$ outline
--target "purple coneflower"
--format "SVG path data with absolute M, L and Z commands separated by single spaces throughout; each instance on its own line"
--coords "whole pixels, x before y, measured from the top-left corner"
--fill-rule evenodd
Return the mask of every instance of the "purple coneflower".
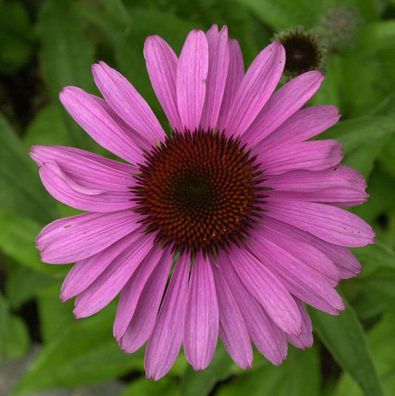
M 274 92 L 282 74 L 285 62 L 284 48 L 277 41 L 261 51 L 245 73 L 238 41 L 228 38 L 227 28 L 213 26 L 208 32 L 190 31 L 179 58 L 162 38 L 153 35 L 146 40 L 144 54 L 152 85 L 171 126 L 172 133 L 168 137 L 147 103 L 123 76 L 103 62 L 93 65 L 94 80 L 105 99 L 91 95 L 76 87 L 66 87 L 59 97 L 72 118 L 99 144 L 126 162 L 120 162 L 78 149 L 59 146 L 34 146 L 30 154 L 40 167 L 40 176 L 45 187 L 57 200 L 88 213 L 57 220 L 45 227 L 36 240 L 43 262 L 55 264 L 76 262 L 64 281 L 60 298 L 64 301 L 76 296 L 74 314 L 79 318 L 90 316 L 103 308 L 119 294 L 119 302 L 114 324 L 114 335 L 123 350 L 133 353 L 147 342 L 145 361 L 147 376 L 158 380 L 169 371 L 183 346 L 187 361 L 197 370 L 206 369 L 213 357 L 219 336 L 232 359 L 242 368 L 251 367 L 253 358 L 252 343 L 272 364 L 279 364 L 286 358 L 288 341 L 299 348 L 310 347 L 313 341 L 311 323 L 304 304 L 335 315 L 345 307 L 335 288 L 341 279 L 355 276 L 361 267 L 348 248 L 371 244 L 375 235 L 369 225 L 343 208 L 366 201 L 365 181 L 357 171 L 341 165 L 342 147 L 336 140 L 309 140 L 337 122 L 340 114 L 334 106 L 302 107 L 317 91 L 324 77 L 317 71 L 303 73 Z

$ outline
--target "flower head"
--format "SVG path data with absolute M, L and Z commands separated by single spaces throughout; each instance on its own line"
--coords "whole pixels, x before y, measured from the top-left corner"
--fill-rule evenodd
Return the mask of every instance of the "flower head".
M 87 213 L 58 220 L 45 227 L 36 240 L 43 261 L 54 264 L 75 263 L 64 282 L 61 293 L 62 301 L 76 296 L 74 313 L 79 319 L 96 313 L 120 295 L 114 325 L 114 335 L 123 350 L 132 353 L 147 343 L 145 364 L 148 377 L 160 378 L 171 369 L 183 345 L 187 361 L 197 370 L 205 369 L 213 358 L 219 336 L 233 360 L 242 368 L 252 366 L 252 343 L 272 363 L 279 364 L 286 358 L 288 342 L 302 349 L 312 344 L 312 328 L 304 303 L 331 314 L 337 314 L 345 307 L 335 289 L 339 281 L 356 275 L 361 267 L 347 247 L 363 246 L 373 241 L 374 234 L 368 224 L 342 208 L 366 201 L 364 178 L 352 169 L 341 165 L 342 153 L 340 144 L 333 140 L 310 141 L 339 120 L 338 110 L 332 106 L 302 107 L 319 88 L 323 78 L 319 72 L 312 71 L 302 74 L 275 91 L 285 66 L 285 50 L 277 41 L 261 51 L 245 73 L 238 41 L 228 38 L 227 29 L 214 26 L 207 32 L 190 31 L 179 57 L 161 37 L 153 36 L 146 39 L 144 54 L 152 85 L 172 128 L 172 133 L 167 136 L 148 104 L 122 75 L 102 62 L 93 66 L 94 79 L 104 99 L 89 94 L 76 87 L 66 87 L 59 96 L 71 116 L 99 144 L 125 161 L 116 161 L 79 149 L 57 146 L 34 146 L 30 154 L 39 166 L 42 183 L 57 200 Z

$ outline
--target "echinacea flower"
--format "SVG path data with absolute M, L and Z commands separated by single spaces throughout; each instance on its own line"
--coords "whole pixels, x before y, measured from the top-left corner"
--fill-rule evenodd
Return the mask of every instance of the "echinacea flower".
M 335 140 L 310 141 L 339 120 L 338 110 L 332 106 L 303 107 L 318 89 L 323 79 L 319 72 L 313 71 L 302 74 L 275 91 L 285 64 L 285 50 L 277 41 L 263 49 L 245 72 L 239 42 L 228 38 L 227 29 L 214 26 L 207 32 L 191 31 L 178 57 L 164 40 L 155 35 L 146 39 L 144 51 L 148 72 L 155 92 L 169 121 L 172 133 L 168 136 L 146 102 L 123 76 L 103 62 L 93 65 L 93 77 L 104 99 L 91 95 L 76 87 L 66 87 L 60 94 L 61 101 L 74 120 L 100 145 L 126 162 L 120 162 L 78 149 L 59 146 L 34 146 L 30 154 L 40 167 L 40 178 L 47 189 L 57 200 L 87 213 L 54 221 L 42 230 L 36 241 L 43 262 L 55 264 L 75 263 L 64 282 L 61 293 L 62 301 L 75 297 L 75 317 L 82 318 L 98 312 L 119 295 L 119 301 L 114 324 L 114 335 L 123 350 L 132 353 L 147 343 L 145 361 L 147 376 L 158 380 L 169 371 L 183 346 L 187 361 L 197 370 L 206 369 L 213 357 L 219 336 L 232 359 L 242 368 L 251 367 L 253 357 L 252 343 L 272 364 L 279 364 L 286 358 L 288 341 L 299 348 L 312 346 L 312 328 L 304 303 L 336 316 L 345 306 L 335 288 L 339 281 L 356 275 L 361 267 L 348 248 L 372 243 L 374 235 L 369 225 L 343 208 L 366 201 L 365 180 L 354 170 L 341 164 L 342 146 Z

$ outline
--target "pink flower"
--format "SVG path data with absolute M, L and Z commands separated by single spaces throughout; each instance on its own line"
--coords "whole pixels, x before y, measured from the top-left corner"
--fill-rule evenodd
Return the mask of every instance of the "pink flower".
M 207 368 L 213 356 L 219 336 L 232 359 L 242 368 L 251 367 L 253 358 L 252 343 L 272 364 L 280 364 L 287 355 L 287 341 L 301 349 L 312 345 L 312 328 L 304 303 L 333 315 L 345 308 L 335 288 L 339 280 L 357 275 L 361 266 L 347 248 L 363 246 L 373 242 L 374 234 L 369 225 L 341 207 L 359 204 L 366 200 L 365 181 L 357 171 L 341 165 L 342 146 L 335 140 L 309 140 L 337 122 L 340 116 L 334 106 L 303 107 L 318 89 L 323 79 L 319 72 L 311 71 L 297 77 L 275 91 L 283 71 L 285 60 L 284 49 L 277 41 L 261 51 L 245 73 L 238 41 L 228 38 L 227 28 L 213 26 L 208 32 L 190 31 L 179 58 L 162 38 L 153 35 L 146 40 L 144 54 L 152 85 L 173 130 L 172 136 L 168 137 L 147 103 L 123 76 L 103 62 L 93 66 L 94 79 L 104 99 L 89 94 L 76 87 L 66 87 L 60 94 L 61 101 L 72 117 L 99 144 L 126 162 L 118 162 L 79 149 L 57 146 L 34 146 L 30 154 L 40 167 L 40 176 L 45 187 L 57 200 L 88 213 L 57 220 L 44 228 L 36 240 L 43 262 L 55 264 L 76 262 L 64 281 L 61 294 L 62 301 L 76 297 L 74 314 L 79 318 L 91 316 L 120 295 L 114 326 L 114 335 L 123 350 L 133 353 L 147 342 L 145 361 L 147 376 L 158 380 L 170 370 L 183 346 L 187 361 L 197 370 Z

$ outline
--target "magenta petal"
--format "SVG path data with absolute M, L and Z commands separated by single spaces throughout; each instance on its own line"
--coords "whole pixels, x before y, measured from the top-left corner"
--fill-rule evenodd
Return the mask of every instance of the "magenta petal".
M 106 101 L 117 115 L 126 123 L 132 127 L 137 132 L 148 139 L 152 145 L 164 139 L 165 133 L 151 109 L 144 99 L 127 79 L 114 69 L 103 62 L 95 64 L 92 69 L 95 82 Z
M 270 151 L 272 147 L 279 145 L 287 145 L 304 141 L 320 134 L 327 129 L 332 126 L 341 118 L 338 110 L 335 106 L 314 106 L 299 110 L 268 136 L 259 142 L 258 149 L 263 149 Z
M 205 101 L 200 124 L 201 128 L 204 130 L 214 129 L 216 126 L 223 98 L 228 71 L 229 63 L 229 56 L 228 33 L 226 26 L 221 29 L 220 32 L 212 28 L 207 32 L 207 36 L 209 55 L 209 63 Z
M 217 298 L 212 270 L 212 264 L 208 258 L 199 253 L 194 262 L 188 292 L 188 302 L 186 316 L 184 335 L 184 348 L 186 359 L 192 365 L 195 370 L 203 370 L 209 365 L 213 357 L 217 343 L 219 327 L 219 315 Z
M 360 247 L 368 244 L 373 243 L 375 234 L 369 225 L 357 216 L 349 212 L 339 208 L 324 204 L 283 200 L 285 201 L 267 202 L 265 205 L 267 215 L 276 219 L 292 225 L 310 233 L 328 242 L 342 246 L 353 247 Z
M 60 94 L 60 100 L 68 112 L 79 125 L 100 145 L 121 158 L 131 163 L 141 162 L 143 159 L 143 154 L 138 146 L 110 115 L 108 112 L 97 98 L 76 87 L 65 87 Z
M 113 261 L 117 257 L 129 246 L 134 242 L 137 236 L 133 233 L 128 235 L 104 250 L 86 259 L 77 262 L 68 273 L 62 285 L 61 296 L 62 301 L 65 301 L 81 293 L 88 288 Z
M 160 261 L 160 260 L 163 255 L 162 249 L 154 247 L 134 273 L 121 292 L 113 329 L 114 337 L 119 341 L 124 334 L 133 316 L 142 291 L 150 276 Z
M 199 127 L 205 99 L 208 69 L 208 45 L 206 35 L 201 31 L 194 30 L 189 33 L 181 52 L 178 64 L 176 84 L 178 108 L 182 126 L 189 131 L 193 131 Z
M 87 317 L 99 311 L 107 305 L 119 294 L 122 289 L 152 248 L 154 240 L 152 236 L 142 235 L 141 231 L 136 231 L 136 237 L 141 236 L 136 240 L 116 258 L 96 280 L 82 293 L 76 298 L 74 313 L 77 318 Z
M 255 257 L 248 252 L 241 249 L 233 249 L 229 255 L 230 260 L 234 268 L 244 285 L 263 307 L 273 321 L 284 331 L 291 334 L 300 334 L 301 330 L 301 317 L 294 300 L 287 290 L 275 275 Z
M 232 266 L 226 265 L 226 256 L 224 255 L 223 264 L 219 266 L 222 271 L 223 276 L 228 284 L 244 318 L 251 338 L 258 350 L 270 361 L 276 365 L 280 364 L 285 358 L 287 354 L 287 343 L 285 333 L 275 325 L 271 319 L 267 315 L 262 307 L 252 295 L 246 289 L 235 272 Z
M 150 36 L 145 40 L 144 51 L 144 55 L 147 68 L 153 88 L 169 121 L 172 128 L 176 131 L 181 131 L 183 130 L 178 112 L 177 103 L 176 82 L 178 58 L 170 46 L 160 36 Z
M 290 343 L 292 343 L 296 347 L 300 349 L 310 348 L 313 344 L 312 324 L 309 316 L 303 304 L 299 299 L 295 299 L 300 311 L 302 318 L 302 334 L 297 336 L 288 334 L 287 337 Z
M 112 160 L 87 151 L 65 146 L 33 146 L 29 154 L 39 167 L 43 166 L 46 162 L 55 162 L 62 170 L 65 173 L 77 183 L 85 186 L 89 188 L 110 191 L 128 191 L 135 183 L 132 173 L 136 172 L 137 168 L 132 165 Z
M 73 216 L 57 220 L 49 224 L 41 231 L 36 240 L 37 247 L 40 251 L 42 261 L 55 264 L 63 264 L 78 261 L 89 257 L 95 255 L 135 230 L 139 226 L 137 225 L 138 215 L 131 211 L 127 210 L 113 213 L 91 213 Z
M 178 261 L 171 279 L 159 313 L 155 327 L 149 339 L 146 350 L 145 357 L 145 366 L 147 378 L 151 378 L 157 380 L 164 376 L 172 367 L 179 353 L 182 344 L 183 332 L 184 327 L 188 293 L 188 282 L 190 259 L 188 255 L 182 255 Z
M 242 53 L 238 41 L 233 39 L 228 40 L 229 54 L 229 63 L 227 76 L 223 98 L 221 106 L 220 112 L 217 123 L 217 130 L 222 131 L 224 130 L 226 125 L 226 121 L 235 97 L 244 76 L 244 66 Z
M 297 143 L 276 147 L 269 151 L 263 150 L 259 153 L 259 158 L 266 175 L 277 175 L 296 170 L 303 170 L 318 171 L 330 168 L 338 164 L 341 160 L 343 156 L 342 147 L 340 143 L 335 140 L 324 140 L 320 141 L 313 141 Z
M 249 144 L 253 145 L 257 143 L 276 129 L 293 114 L 303 106 L 316 92 L 319 88 L 323 80 L 322 73 L 315 71 L 311 71 L 298 76 L 287 83 L 276 92 L 272 96 L 258 115 L 255 120 L 245 132 L 244 137 Z
M 220 318 L 220 328 L 219 333 L 225 348 L 233 360 L 239 367 L 244 368 L 252 367 L 253 357 L 253 352 L 247 327 L 241 312 L 231 291 L 222 274 L 223 270 L 214 265 L 213 270 L 214 277 L 216 288 L 219 307 Z
M 226 122 L 225 129 L 230 133 L 237 136 L 241 135 L 252 123 L 270 97 L 278 83 L 284 67 L 285 61 L 285 51 L 281 44 L 275 42 L 263 49 L 253 62 L 247 71 L 240 85 L 228 114 L 228 118 Z
M 270 269 L 292 294 L 311 305 L 321 310 L 335 315 L 345 308 L 341 298 L 330 283 L 317 272 L 313 270 L 302 261 L 298 256 L 276 241 L 277 234 L 272 235 L 267 231 L 264 238 L 260 238 L 259 245 L 255 245 L 252 249 L 253 253 Z
M 67 205 L 77 209 L 95 212 L 112 212 L 127 209 L 136 205 L 131 199 L 132 196 L 130 191 L 108 191 L 85 186 L 74 180 L 62 171 L 56 162 L 48 161 L 42 165 L 39 172 L 42 183 L 50 194 L 59 201 Z
M 132 353 L 139 349 L 148 339 L 151 334 L 155 324 L 159 308 L 165 289 L 166 283 L 168 279 L 170 268 L 173 261 L 173 256 L 169 249 L 165 249 L 162 254 L 162 258 L 154 270 L 144 287 L 137 304 L 136 309 L 127 329 L 120 341 L 121 348 L 127 352 Z

